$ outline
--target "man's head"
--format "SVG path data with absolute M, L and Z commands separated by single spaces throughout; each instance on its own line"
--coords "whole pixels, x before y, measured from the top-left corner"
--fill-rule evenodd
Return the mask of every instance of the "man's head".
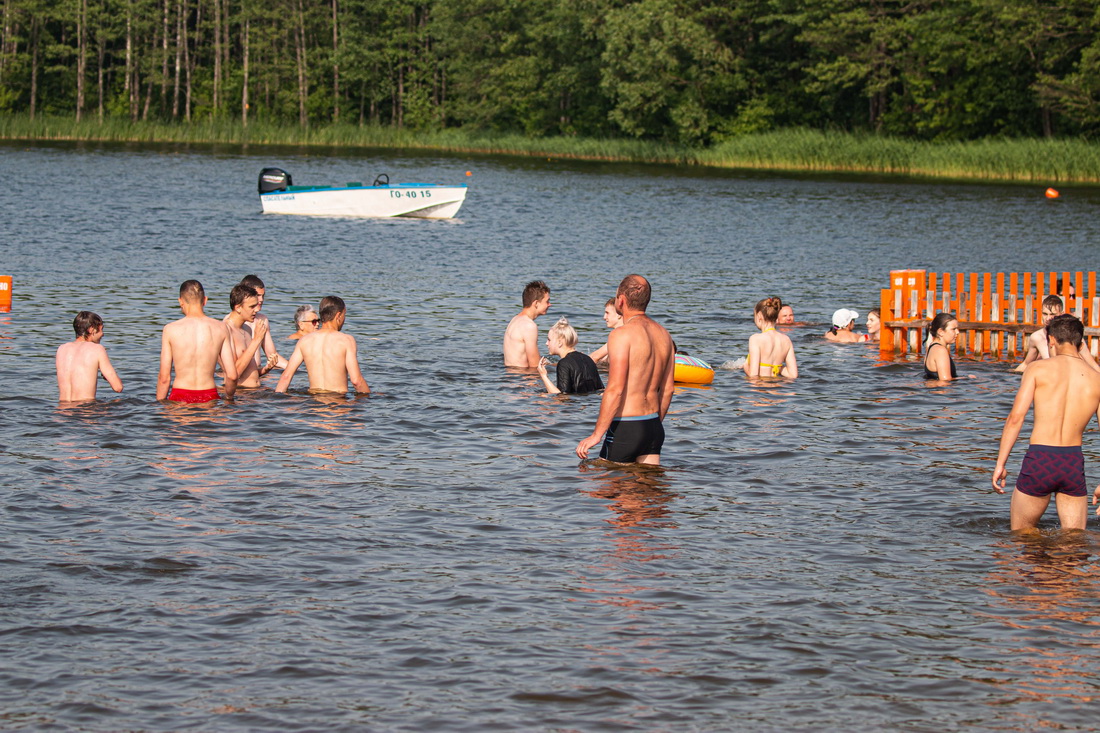
M 241 280 L 241 284 L 250 286 L 254 289 L 259 300 L 259 306 L 262 307 L 264 301 L 265 287 L 264 283 L 258 276 L 251 274 L 246 276 Z
M 648 281 L 642 275 L 632 274 L 625 277 L 620 283 L 617 289 L 616 303 L 621 312 L 624 306 L 633 311 L 646 312 L 651 296 L 651 287 Z
M 343 300 L 337 296 L 325 296 L 321 302 L 320 320 L 322 325 L 332 322 L 340 323 L 342 318 L 346 312 L 346 306 Z
M 1073 315 L 1067 314 L 1053 316 L 1046 328 L 1049 346 L 1051 341 L 1072 345 L 1075 351 L 1079 349 L 1083 340 L 1084 330 L 1083 323 Z
M 87 311 L 81 311 L 74 319 L 73 326 L 76 337 L 82 339 L 98 341 L 98 337 L 102 337 L 103 325 L 102 318 L 93 312 Z
M 546 313 L 550 304 L 550 289 L 544 281 L 538 280 L 530 282 L 525 286 L 522 297 L 523 308 L 526 309 L 535 304 L 536 316 Z
M 179 291 L 179 298 L 181 302 L 205 304 L 206 298 L 204 289 L 201 283 L 196 280 L 188 280 L 181 284 Z
M 319 316 L 310 305 L 303 305 L 298 307 L 295 313 L 295 323 L 297 328 L 301 331 L 316 331 L 319 325 Z
M 260 307 L 260 303 L 258 293 L 253 287 L 242 282 L 233 287 L 230 294 L 230 304 L 231 310 L 241 316 L 245 322 L 253 322 L 256 314 Z
M 1044 325 L 1048 325 L 1053 318 L 1064 313 L 1064 305 L 1060 296 L 1051 294 L 1045 297 L 1042 302 L 1042 320 Z
M 781 325 L 790 324 L 794 324 L 794 316 L 793 307 L 788 304 L 780 306 L 777 319 L 777 323 Z

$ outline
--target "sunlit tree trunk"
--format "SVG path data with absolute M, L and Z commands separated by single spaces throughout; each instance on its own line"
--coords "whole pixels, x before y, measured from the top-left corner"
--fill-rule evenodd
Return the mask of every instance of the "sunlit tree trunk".
M 85 86 L 87 47 L 87 0 L 81 0 L 77 16 L 77 47 L 77 62 L 76 66 L 77 82 L 76 121 L 81 121 L 85 102 Z
M 183 0 L 177 0 L 176 35 L 173 95 L 172 112 L 172 116 L 173 120 L 178 119 L 180 98 L 182 69 L 183 31 L 184 27 L 183 14 Z
M 340 116 L 340 87 L 339 64 L 338 21 L 338 0 L 332 0 L 332 27 L 333 49 L 333 122 L 339 122 Z
M 299 123 L 302 128 L 306 127 L 308 122 L 306 105 L 308 94 L 308 88 L 306 50 L 305 44 L 306 40 L 304 14 L 301 0 L 297 0 L 297 28 L 295 33 L 298 80 Z
M 214 69 L 212 98 L 213 106 L 213 116 L 218 116 L 220 109 L 220 90 L 222 67 L 222 27 L 221 0 L 213 0 L 214 12 Z
M 245 18 L 242 34 L 242 87 L 241 114 L 242 126 L 247 127 L 249 114 L 249 73 L 250 51 L 250 22 L 248 18 Z

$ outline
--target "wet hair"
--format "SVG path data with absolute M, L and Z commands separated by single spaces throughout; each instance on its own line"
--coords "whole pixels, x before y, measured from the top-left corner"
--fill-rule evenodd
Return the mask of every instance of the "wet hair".
M 246 276 L 241 280 L 241 284 L 249 286 L 256 290 L 265 289 L 264 283 L 258 276 L 251 274 Z
M 567 348 L 573 348 L 579 339 L 576 331 L 569 323 L 567 317 L 562 317 L 548 330 L 548 336 L 552 337 L 557 336 Z
M 77 338 L 84 338 L 90 330 L 98 330 L 103 328 L 103 322 L 100 316 L 93 312 L 87 311 L 80 311 L 73 320 L 73 326 L 75 334 Z
M 304 316 L 309 313 L 315 313 L 315 312 L 312 306 L 307 304 L 298 307 L 295 312 L 294 319 L 295 324 L 300 324 L 304 320 Z
M 935 315 L 928 328 L 928 341 L 935 339 L 944 328 L 951 322 L 958 320 L 953 314 L 946 312 L 940 312 Z
M 230 305 L 231 311 L 239 305 L 243 303 L 247 297 L 259 297 L 257 292 L 252 286 L 242 282 L 234 286 L 230 293 Z
M 780 298 L 772 296 L 761 300 L 755 305 L 754 313 L 760 313 L 765 322 L 772 323 L 776 322 L 780 310 L 783 304 Z
M 528 307 L 550 293 L 550 289 L 544 281 L 539 280 L 535 280 L 526 284 L 522 296 L 522 303 L 524 308 Z
M 651 296 L 651 285 L 642 275 L 632 274 L 625 277 L 620 283 L 617 289 L 617 294 L 625 297 L 627 306 L 633 310 L 644 312 L 648 306 Z
M 1062 298 L 1058 295 L 1053 294 L 1045 297 L 1042 302 L 1042 307 L 1045 308 L 1057 309 L 1059 313 L 1063 312 L 1065 308 Z
M 179 297 L 184 300 L 190 302 L 202 302 L 205 297 L 205 292 L 201 283 L 196 280 L 188 280 L 181 284 L 179 291 Z
M 337 296 L 326 296 L 322 301 L 321 310 L 319 316 L 322 323 L 327 323 L 332 321 L 341 313 L 346 312 L 346 306 L 343 300 Z
M 1060 343 L 1068 343 L 1073 345 L 1075 349 L 1079 349 L 1083 340 L 1084 330 L 1083 322 L 1071 314 L 1063 314 L 1054 317 L 1046 327 L 1047 335 Z

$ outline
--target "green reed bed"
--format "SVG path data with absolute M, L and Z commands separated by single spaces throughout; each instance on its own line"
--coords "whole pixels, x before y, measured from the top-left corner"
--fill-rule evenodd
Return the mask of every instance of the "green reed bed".
M 997 180 L 1047 183 L 1100 183 L 1100 145 L 1083 140 L 989 140 L 943 143 L 920 142 L 867 134 L 791 129 L 736 137 L 706 148 L 637 140 L 562 137 L 542 138 L 456 129 L 413 131 L 384 126 L 333 125 L 309 127 L 253 122 L 246 126 L 235 120 L 204 120 L 191 123 L 135 122 L 113 117 L 100 122 L 94 115 L 78 123 L 70 117 L 0 116 L 0 139 L 205 144 L 309 146 L 332 148 L 383 148 L 646 163 L 662 163 L 795 172 L 846 172 L 978 180 Z

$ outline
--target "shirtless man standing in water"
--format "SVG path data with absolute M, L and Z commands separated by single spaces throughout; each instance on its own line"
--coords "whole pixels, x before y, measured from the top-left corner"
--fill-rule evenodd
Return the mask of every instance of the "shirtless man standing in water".
M 628 275 L 619 285 L 615 301 L 616 310 L 622 314 L 624 324 L 610 333 L 608 343 L 609 373 L 596 425 L 591 435 L 578 443 L 576 454 L 582 459 L 587 458 L 590 449 L 603 440 L 600 457 L 614 462 L 629 463 L 659 464 L 664 438 L 663 420 L 669 407 L 673 393 L 674 349 L 672 340 L 667 330 L 648 317 L 645 312 L 650 301 L 651 286 L 641 275 Z
M 351 335 L 340 333 L 347 317 L 345 302 L 337 296 L 327 296 L 322 301 L 319 330 L 307 334 L 300 338 L 275 391 L 285 393 L 297 368 L 304 362 L 306 366 L 312 393 L 329 392 L 345 394 L 350 380 L 357 393 L 370 394 L 370 389 L 360 370 L 357 359 L 356 342 Z
M 992 479 L 993 489 L 1003 494 L 1007 476 L 1006 463 L 1033 401 L 1035 410 L 1029 449 L 1025 455 L 1011 500 L 1010 518 L 1012 530 L 1035 531 L 1039 520 L 1049 504 L 1051 494 L 1055 494 L 1057 511 L 1063 529 L 1085 529 L 1088 510 L 1083 456 L 1081 451 L 1082 433 L 1094 414 L 1100 419 L 1100 374 L 1085 364 L 1078 353 L 1083 337 L 1083 325 L 1075 316 L 1062 315 L 1052 318 L 1047 327 L 1048 348 L 1052 358 L 1034 362 L 1027 367 L 1001 436 L 999 453 Z M 1100 486 L 1093 495 L 1093 504 L 1100 500 Z
M 275 362 L 270 360 L 261 368 L 257 360 L 257 355 L 266 338 L 269 334 L 267 318 L 259 318 L 260 300 L 257 291 L 252 287 L 242 282 L 233 287 L 230 294 L 230 302 L 231 310 L 224 320 L 229 331 L 238 377 L 238 388 L 260 388 L 260 378 L 275 366 Z M 247 323 L 251 330 L 244 328 Z
M 538 343 L 538 330 L 535 319 L 547 312 L 550 305 L 550 289 L 541 279 L 527 283 L 522 296 L 523 309 L 510 322 L 505 331 L 503 342 L 504 363 L 506 367 L 534 368 L 538 366 L 540 359 Z
M 180 287 L 179 304 L 184 317 L 165 326 L 162 333 L 162 346 L 156 393 L 158 401 L 167 398 L 171 401 L 190 403 L 210 402 L 218 399 L 214 378 L 215 365 L 220 363 L 223 371 L 225 398 L 231 398 L 236 388 L 237 372 L 226 324 L 203 314 L 207 300 L 202 284 L 195 280 L 187 280 Z M 175 370 L 175 380 L 172 384 L 173 366 Z
M 112 365 L 104 348 L 100 343 L 104 330 L 102 319 L 96 313 L 82 311 L 74 318 L 73 325 L 76 337 L 74 341 L 61 345 L 56 352 L 55 362 L 60 398 L 62 402 L 89 400 L 95 399 L 98 377 L 101 372 L 115 392 L 122 392 L 123 385 Z

